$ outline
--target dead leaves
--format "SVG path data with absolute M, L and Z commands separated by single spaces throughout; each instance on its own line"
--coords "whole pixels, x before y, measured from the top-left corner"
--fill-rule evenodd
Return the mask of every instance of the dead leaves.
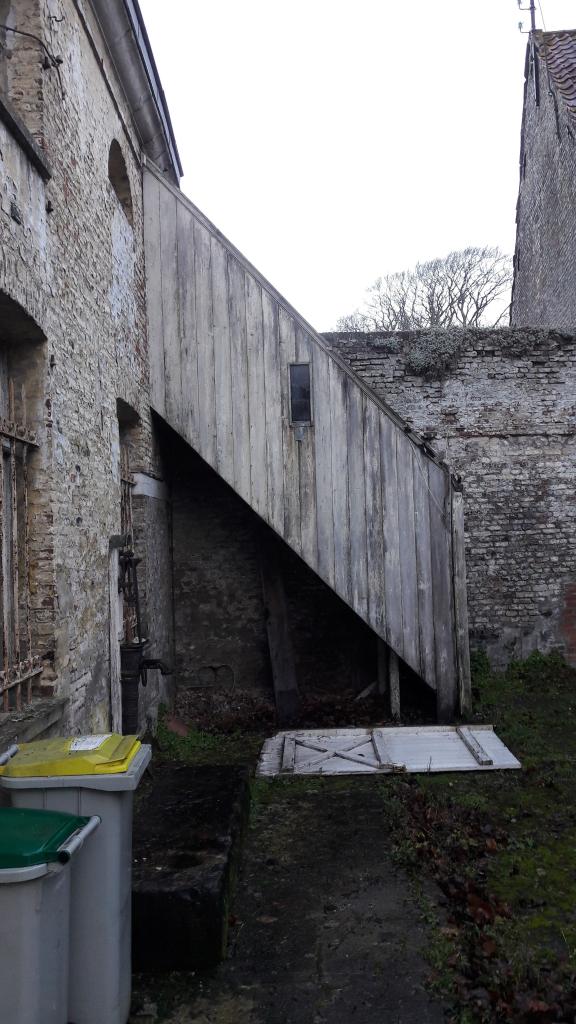
M 511 919 L 510 907 L 490 892 L 486 882 L 488 861 L 507 848 L 508 833 L 485 820 L 486 816 L 445 801 L 441 802 L 412 783 L 406 782 L 401 792 L 406 813 L 399 859 L 416 870 L 419 877 L 426 875 L 433 878 L 442 893 L 446 921 L 438 930 L 446 944 L 442 968 L 436 968 L 431 975 L 432 983 L 446 992 L 446 967 L 450 970 L 452 992 L 457 1008 L 454 1020 L 460 1020 L 463 1006 L 467 1008 L 473 1019 L 486 1024 L 576 1024 L 576 979 L 559 972 L 532 971 L 528 963 L 523 970 L 514 964 L 513 950 L 507 950 L 506 922 Z

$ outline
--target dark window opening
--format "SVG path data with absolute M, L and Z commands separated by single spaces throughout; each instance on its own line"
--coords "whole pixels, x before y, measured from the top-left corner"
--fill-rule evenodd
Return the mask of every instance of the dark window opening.
M 290 400 L 291 420 L 292 424 L 310 424 L 312 420 L 311 401 L 310 367 L 308 363 L 290 364 L 289 370 L 290 374 Z
M 119 143 L 114 139 L 111 144 L 109 152 L 108 171 L 109 179 L 119 201 L 131 226 L 133 222 L 133 212 L 130 185 L 125 160 Z

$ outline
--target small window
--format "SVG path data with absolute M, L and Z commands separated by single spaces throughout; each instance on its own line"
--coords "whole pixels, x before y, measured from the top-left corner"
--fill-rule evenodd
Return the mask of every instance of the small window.
M 307 362 L 289 365 L 291 423 L 296 424 L 310 424 L 312 420 L 311 405 L 310 366 Z
M 133 222 L 133 212 L 130 185 L 125 160 L 120 146 L 115 138 L 111 144 L 109 152 L 108 171 L 109 179 L 119 201 L 131 226 Z

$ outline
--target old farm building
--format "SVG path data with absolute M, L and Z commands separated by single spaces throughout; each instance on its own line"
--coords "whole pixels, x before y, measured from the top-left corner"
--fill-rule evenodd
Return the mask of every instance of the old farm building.
M 57 20 L 44 2 L 0 3 L 0 149 L 2 156 L 0 298 L 1 512 L 3 737 L 29 738 L 51 730 L 98 731 L 121 727 L 123 684 L 146 664 L 148 687 L 140 690 L 140 728 L 144 728 L 173 686 L 276 689 L 279 705 L 289 708 L 295 688 L 360 691 L 376 677 L 397 711 L 398 681 L 436 696 L 438 717 L 446 721 L 466 708 L 469 698 L 468 637 L 463 504 L 467 500 L 473 641 L 504 661 L 522 645 L 563 648 L 562 603 L 575 569 L 564 556 L 546 594 L 526 575 L 527 598 L 509 607 L 493 576 L 517 588 L 523 554 L 507 570 L 519 503 L 501 501 L 492 536 L 481 513 L 496 503 L 494 486 L 484 487 L 503 429 L 515 434 L 527 481 L 541 456 L 547 485 L 531 497 L 541 524 L 555 511 L 559 484 L 552 484 L 550 448 L 500 424 L 507 391 L 485 397 L 494 426 L 480 431 L 458 419 L 466 398 L 459 364 L 434 384 L 397 362 L 393 373 L 371 367 L 347 341 L 321 338 L 181 192 L 178 153 L 144 26 L 135 0 L 61 0 Z M 467 347 L 474 374 L 492 379 L 486 360 L 496 358 L 503 380 L 515 360 L 526 359 L 526 390 L 545 388 L 545 372 L 529 346 L 538 342 L 562 370 L 555 383 L 563 394 L 572 379 L 571 339 L 550 334 L 537 340 L 519 331 Z M 502 445 L 500 475 L 519 502 L 521 488 Z M 565 411 L 564 484 L 571 477 L 572 422 Z M 464 458 L 446 440 L 450 427 L 467 446 Z M 479 553 L 485 550 L 494 568 L 486 573 Z

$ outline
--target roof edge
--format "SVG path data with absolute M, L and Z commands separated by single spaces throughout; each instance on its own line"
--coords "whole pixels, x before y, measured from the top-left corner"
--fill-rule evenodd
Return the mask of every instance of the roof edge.
M 168 108 L 138 0 L 90 0 L 107 44 L 137 127 L 143 150 L 177 185 L 183 172 Z

